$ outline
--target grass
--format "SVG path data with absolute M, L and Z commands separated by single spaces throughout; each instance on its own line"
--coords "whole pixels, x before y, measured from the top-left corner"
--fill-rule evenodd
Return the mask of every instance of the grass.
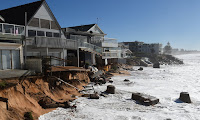
M 2 81 L 1 83 L 0 81 L 0 88 L 2 88 L 2 89 L 6 87 L 7 84 L 6 81 Z
M 24 114 L 25 120 L 33 120 L 32 112 L 27 112 Z

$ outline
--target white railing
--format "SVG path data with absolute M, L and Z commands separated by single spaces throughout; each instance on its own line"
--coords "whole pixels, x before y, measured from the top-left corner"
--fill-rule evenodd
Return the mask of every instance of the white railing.
M 116 39 L 112 38 L 104 38 L 103 42 L 108 43 L 118 43 Z
M 19 35 L 23 35 L 24 33 L 24 26 L 12 24 L 4 23 L 0 23 L 0 33 L 4 34 Z
M 102 48 L 92 44 L 84 42 L 79 42 L 79 48 L 86 48 L 92 51 L 93 51 L 97 52 L 101 54 L 102 52 Z
M 77 41 L 69 39 L 54 38 L 42 37 L 36 37 L 32 38 L 28 38 L 27 43 L 27 45 L 31 45 L 39 47 L 44 47 L 55 48 L 59 48 L 74 49 L 78 49 L 78 46 Z
M 121 58 L 119 57 L 117 52 L 104 52 L 103 51 L 102 56 L 103 59 L 108 58 Z

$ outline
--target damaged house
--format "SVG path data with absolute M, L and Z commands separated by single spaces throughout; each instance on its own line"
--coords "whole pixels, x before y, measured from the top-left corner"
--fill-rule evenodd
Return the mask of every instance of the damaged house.
M 23 52 L 22 43 L 24 31 L 24 25 L 22 24 L 18 24 L 15 22 L 11 22 L 10 18 L 8 16 L 10 15 L 3 12 L 5 11 L 0 11 L 0 70 L 13 69 L 20 69 L 22 68 L 24 63 L 23 56 Z
M 63 66 L 67 65 L 66 58 L 67 60 L 67 50 L 77 50 L 78 46 L 77 42 L 74 40 L 67 39 L 62 31 L 60 26 L 48 5 L 45 0 L 42 0 L 31 3 L 19 6 L 6 9 L 0 11 L 0 15 L 2 16 L 0 26 L 0 38 L 2 43 L 0 45 L 6 46 L 7 50 L 2 50 L 0 51 L 3 58 L 0 64 L 0 66 L 4 65 L 3 68 L 4 69 L 16 68 L 14 65 L 19 63 L 23 64 L 23 55 L 24 57 L 24 63 L 28 62 L 30 58 L 38 58 L 51 56 L 51 65 L 58 66 Z M 18 61 L 12 61 L 15 57 Z M 2 20 L 5 20 L 5 22 L 2 23 Z M 23 50 L 22 48 L 23 45 Z
M 83 64 L 87 63 L 95 65 L 97 63 L 101 65 L 102 66 L 109 64 L 111 64 L 118 60 L 118 58 L 121 58 L 121 50 L 118 46 L 118 43 L 116 39 L 109 38 L 105 38 L 106 35 L 100 28 L 97 24 L 90 24 L 88 25 L 75 26 L 73 27 L 63 28 L 63 30 L 67 38 L 72 39 L 78 41 L 79 45 L 80 53 L 80 61 L 84 61 L 82 62 Z

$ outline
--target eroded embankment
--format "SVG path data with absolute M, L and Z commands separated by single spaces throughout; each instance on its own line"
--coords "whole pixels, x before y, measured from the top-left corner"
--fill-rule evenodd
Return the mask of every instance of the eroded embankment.
M 47 109 L 43 109 L 38 103 L 41 99 L 48 98 L 57 103 L 61 103 L 66 101 L 70 101 L 76 99 L 75 96 L 79 96 L 81 95 L 76 89 L 69 86 L 61 82 L 54 78 L 50 78 L 36 77 L 30 77 L 20 82 L 20 84 L 18 80 L 6 80 L 7 85 L 11 84 L 12 83 L 17 84 L 13 86 L 6 88 L 0 90 L 0 96 L 6 98 L 8 98 L 8 110 L 6 110 L 6 103 L 2 102 L 0 102 L 0 118 L 1 120 L 18 119 L 24 119 L 24 114 L 27 112 L 31 112 L 34 119 L 36 119 L 41 115 L 51 111 L 55 109 L 56 108 Z M 82 86 L 87 84 L 89 81 L 89 77 L 84 73 L 77 73 L 76 75 L 76 79 L 66 80 L 65 81 L 71 84 L 79 89 L 82 89 Z

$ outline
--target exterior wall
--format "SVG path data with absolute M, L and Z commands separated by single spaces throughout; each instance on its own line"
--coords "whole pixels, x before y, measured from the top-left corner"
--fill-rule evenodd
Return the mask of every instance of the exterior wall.
M 146 44 L 142 42 L 124 42 L 124 44 L 129 46 L 129 49 L 133 52 L 141 52 L 150 54 L 154 53 L 152 54 L 161 54 L 162 50 L 162 44 L 157 43 L 147 44 Z
M 118 43 L 112 43 L 102 42 L 102 47 L 118 47 Z
M 39 41 L 44 41 L 41 43 L 44 43 L 45 41 L 50 41 L 47 48 L 47 46 L 38 46 L 38 44 L 36 48 L 30 46 L 29 48 L 28 46 L 27 55 L 29 57 L 36 57 L 49 56 L 53 56 L 58 58 L 67 59 L 67 49 L 64 49 L 60 47 L 62 43 L 62 41 L 58 41 L 61 39 L 59 38 L 66 39 L 67 42 L 67 40 L 64 35 L 64 34 L 61 29 L 59 25 L 57 25 L 57 27 L 53 29 L 52 26 L 51 21 L 57 22 L 56 21 L 56 20 L 52 14 L 48 9 L 47 5 L 44 2 L 37 12 L 33 17 L 39 19 L 39 27 L 34 27 L 30 25 L 31 21 L 30 22 L 27 27 L 27 35 L 25 36 L 28 36 L 28 32 L 29 30 L 33 30 L 36 31 L 36 36 L 30 37 L 28 39 L 32 40 L 31 38 L 38 36 L 37 38 L 43 38 Z M 56 66 L 61 65 L 65 65 L 64 61 L 59 60 L 55 58 L 53 59 L 52 57 L 51 64 Z M 41 28 L 41 21 L 44 20 L 48 20 L 46 22 L 47 24 L 49 20 L 49 27 L 50 28 Z M 61 35 L 58 37 L 53 37 L 55 36 L 49 37 L 47 36 L 47 32 L 55 33 L 59 33 Z M 44 32 L 44 36 L 40 36 L 37 33 L 37 31 L 42 31 Z M 45 39 L 49 38 L 48 40 Z M 55 42 L 56 40 L 56 44 Z M 56 49 L 53 49 L 54 48 Z
M 55 21 L 54 18 L 48 10 L 45 4 L 43 2 L 43 4 L 37 12 L 33 17 L 34 18 L 39 18 L 39 21 L 40 23 L 40 19 L 48 20 L 53 21 Z M 41 26 L 39 22 L 39 26 L 40 27 L 33 27 L 28 25 L 27 28 L 27 33 L 26 31 L 27 35 L 25 36 L 28 36 L 28 30 L 34 30 L 41 31 L 45 31 L 45 35 L 46 37 L 46 32 L 51 32 L 60 33 L 61 37 L 61 38 L 65 39 L 64 33 L 63 33 L 61 29 L 59 30 L 51 29 L 41 28 L 40 26 Z M 59 26 L 58 27 L 59 29 Z
M 43 4 L 35 15 L 34 17 L 43 19 L 48 20 L 52 20 L 53 22 L 53 19 L 51 15 L 47 10 L 47 7 Z
M 103 33 L 96 25 L 94 26 L 89 30 L 87 31 L 92 31 L 94 33 L 104 34 Z
M 143 46 L 142 44 L 141 51 L 141 52 L 145 53 L 154 54 L 160 54 L 161 52 L 161 44 L 144 44 Z
M 22 66 L 21 66 L 23 63 L 23 55 L 22 46 L 20 44 L 8 43 L 1 43 L 0 46 L 0 69 L 4 69 L 2 70 L 9 69 L 21 69 Z

